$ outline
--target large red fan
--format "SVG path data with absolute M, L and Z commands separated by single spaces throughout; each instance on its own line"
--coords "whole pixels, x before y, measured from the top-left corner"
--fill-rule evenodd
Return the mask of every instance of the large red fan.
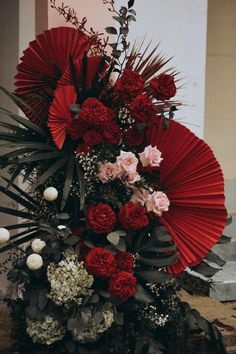
M 70 105 L 76 102 L 77 97 L 74 86 L 66 86 L 60 87 L 55 91 L 55 96 L 52 104 L 50 108 L 48 122 L 48 126 L 50 129 L 53 140 L 56 146 L 61 149 L 63 145 L 67 135 L 67 133 L 73 123 L 73 120 L 70 109 Z
M 42 113 L 42 104 L 44 109 L 44 120 L 47 115 L 49 106 L 48 103 L 38 97 L 35 100 L 27 98 L 27 95 L 34 96 L 36 90 L 39 97 L 41 94 L 48 95 L 48 101 L 52 97 L 58 80 L 69 62 L 69 57 L 78 58 L 83 55 L 84 52 L 89 50 L 91 46 L 90 37 L 78 30 L 68 27 L 59 27 L 57 28 L 52 28 L 37 36 L 34 41 L 30 42 L 29 47 L 25 50 L 20 63 L 17 67 L 18 72 L 16 76 L 16 92 L 24 97 L 29 104 L 34 106 L 36 112 Z M 25 112 L 30 119 L 34 120 L 33 115 L 29 114 L 29 111 L 22 107 Z
M 148 143 L 153 146 L 157 146 L 162 153 L 163 159 L 160 166 L 160 175 L 161 183 L 165 186 L 167 195 L 171 202 L 169 211 L 162 214 L 161 221 L 167 228 L 178 246 L 179 252 L 179 258 L 177 263 L 169 268 L 170 272 L 177 274 L 181 273 L 187 267 L 193 267 L 202 261 L 210 250 L 218 240 L 222 233 L 225 226 L 227 214 L 225 207 L 224 186 L 224 181 L 222 171 L 211 149 L 205 142 L 194 135 L 189 129 L 175 121 L 171 121 L 168 130 L 164 130 L 162 118 L 156 124 L 154 124 L 148 129 L 147 136 Z

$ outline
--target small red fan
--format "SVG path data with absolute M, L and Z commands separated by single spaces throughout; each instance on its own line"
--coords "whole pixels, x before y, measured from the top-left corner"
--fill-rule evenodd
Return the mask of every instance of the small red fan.
M 227 213 L 225 208 L 224 185 L 224 181 L 222 171 L 211 149 L 205 142 L 194 135 L 189 129 L 175 121 L 170 121 L 170 127 L 165 131 L 162 119 L 160 119 L 150 126 L 147 133 L 147 143 L 157 147 L 162 152 L 163 160 L 160 166 L 160 179 L 170 200 L 170 207 L 168 212 L 164 212 L 160 218 L 162 223 L 166 226 L 176 243 L 179 250 L 179 258 L 177 263 L 169 268 L 169 271 L 176 275 L 182 273 L 186 267 L 192 267 L 200 263 L 219 239 L 224 229 L 226 223 Z
M 48 126 L 50 129 L 53 140 L 56 146 L 61 149 L 63 145 L 67 135 L 67 130 L 70 126 L 72 122 L 72 117 L 70 109 L 70 105 L 76 102 L 77 97 L 74 86 L 63 86 L 65 87 L 60 87 L 56 89 L 54 99 L 49 111 Z
M 25 50 L 20 63 L 17 67 L 18 72 L 16 76 L 16 92 L 21 95 L 33 95 L 37 90 L 37 95 L 46 94 L 50 97 L 52 97 L 58 80 L 69 62 L 69 57 L 78 58 L 83 55 L 84 52 L 89 50 L 91 46 L 90 37 L 79 30 L 68 27 L 60 27 L 56 28 L 52 28 L 37 36 L 34 41 L 30 42 L 29 47 Z M 43 100 L 39 99 L 34 101 L 34 109 L 39 113 Z M 47 115 L 48 111 L 45 105 L 44 120 Z M 28 118 L 33 119 L 32 113 Z M 23 106 L 22 108 L 24 111 L 28 112 Z
M 104 59 L 100 56 L 94 56 L 90 57 L 87 57 L 86 70 L 86 88 L 87 92 L 90 89 L 93 82 L 98 72 L 100 65 L 103 60 Z M 75 79 L 77 84 L 82 85 L 83 62 L 83 57 L 79 59 L 73 60 L 75 75 Z M 71 67 L 72 66 L 68 65 L 65 70 L 62 76 L 61 80 L 59 80 L 58 85 L 61 86 L 67 85 L 71 85 L 73 84 L 72 79 L 73 75 L 71 71 Z

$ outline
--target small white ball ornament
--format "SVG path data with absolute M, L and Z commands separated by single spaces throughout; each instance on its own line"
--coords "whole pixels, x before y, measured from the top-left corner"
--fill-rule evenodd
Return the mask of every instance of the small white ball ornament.
M 43 264 L 43 260 L 41 256 L 38 254 L 34 253 L 28 256 L 26 261 L 27 267 L 31 270 L 37 270 L 41 268 Z
M 46 246 L 46 242 L 38 238 L 36 239 L 34 239 L 31 244 L 31 249 L 32 247 L 33 252 L 37 253 L 41 253 L 42 249 Z
M 56 188 L 52 187 L 49 187 L 45 189 L 43 193 L 44 199 L 48 201 L 53 201 L 57 199 L 58 197 L 58 192 Z
M 9 231 L 5 228 L 0 228 L 0 244 L 3 244 L 9 241 L 10 237 L 10 235 Z

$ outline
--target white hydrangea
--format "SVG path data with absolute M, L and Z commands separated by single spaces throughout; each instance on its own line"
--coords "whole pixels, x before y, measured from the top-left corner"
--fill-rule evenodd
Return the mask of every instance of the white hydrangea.
M 93 276 L 89 275 L 84 267 L 84 263 L 78 261 L 76 255 L 69 255 L 57 264 L 55 263 L 50 263 L 47 270 L 47 276 L 51 286 L 49 297 L 53 300 L 55 304 L 60 305 L 70 306 L 71 303 L 75 303 L 79 305 L 82 303 L 83 297 L 92 294 L 92 289 L 91 289 L 94 280 Z
M 107 303 L 103 305 L 98 307 L 92 305 L 83 307 L 78 314 L 79 323 L 83 323 L 81 327 L 72 330 L 72 335 L 75 341 L 82 343 L 93 342 L 98 340 L 101 334 L 111 327 L 114 320 L 114 312 L 111 304 Z
M 61 340 L 64 336 L 66 332 L 66 329 L 56 320 L 51 316 L 46 316 L 44 320 L 42 320 L 44 321 L 27 319 L 26 322 L 27 322 L 27 326 L 26 330 L 28 334 L 32 339 L 34 343 L 38 343 L 43 344 L 50 345 L 55 342 Z

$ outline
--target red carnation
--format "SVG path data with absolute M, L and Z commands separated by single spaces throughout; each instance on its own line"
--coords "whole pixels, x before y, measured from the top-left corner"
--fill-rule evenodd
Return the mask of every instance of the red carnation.
M 109 282 L 109 291 L 114 297 L 119 299 L 123 301 L 127 301 L 129 297 L 133 297 L 136 293 L 136 287 L 137 279 L 130 273 L 123 271 L 113 276 L 112 276 Z
M 174 78 L 170 75 L 162 73 L 157 77 L 152 79 L 150 82 L 153 92 L 154 95 L 157 99 L 162 100 L 168 100 L 176 94 L 176 86 L 174 80 Z
M 108 278 L 116 271 L 117 267 L 116 261 L 113 255 L 108 251 L 107 250 L 100 247 L 96 247 L 92 249 L 91 249 L 87 255 L 86 257 L 85 264 L 86 269 L 88 273 L 94 276 L 105 279 Z
M 129 252 L 124 252 L 118 251 L 118 252 L 115 257 L 119 271 L 123 271 L 127 272 L 132 273 L 134 268 L 134 259 L 133 255 Z
M 110 144 L 115 145 L 113 144 L 118 144 L 122 136 L 122 135 L 121 131 L 118 125 L 113 121 L 111 121 L 105 126 L 102 134 L 104 139 L 108 141 Z
M 87 153 L 90 151 L 91 147 L 90 145 L 84 142 L 79 144 L 78 143 L 76 150 L 76 154 Z
M 115 94 L 125 100 L 129 100 L 136 97 L 137 96 L 142 92 L 144 85 L 144 80 L 138 72 L 130 70 L 131 69 L 125 69 L 122 75 L 117 81 L 115 87 Z
M 87 224 L 88 228 L 92 229 L 95 233 L 108 233 L 112 231 L 115 225 L 116 221 L 116 216 L 112 208 L 108 205 L 104 203 L 100 203 L 100 204 L 89 207 L 87 213 Z
M 72 140 L 75 140 L 79 138 L 80 136 L 80 125 L 78 120 L 76 119 L 72 119 L 70 123 L 68 123 L 66 130 L 67 134 L 71 137 Z
M 132 128 L 128 130 L 128 131 L 124 133 L 124 141 L 126 146 L 130 148 L 136 147 L 142 144 L 144 139 L 145 131 L 144 129 L 140 130 L 137 129 L 137 127 L 132 127 Z
M 100 101 L 95 98 L 90 97 L 82 104 L 82 108 L 79 114 L 79 116 L 80 120 L 93 125 L 99 126 L 107 124 L 107 122 L 109 122 L 112 117 L 107 107 L 104 106 Z
M 151 99 L 145 94 L 139 94 L 132 103 L 130 107 L 130 111 L 132 118 L 134 118 L 136 122 L 140 123 L 144 123 L 149 120 L 151 120 L 155 117 L 156 113 L 156 108 Z
M 86 141 L 84 142 L 91 146 L 96 145 L 102 143 L 103 139 L 102 135 L 96 130 L 94 129 L 90 129 L 92 130 L 88 130 L 83 136 L 83 140 Z
M 130 201 L 122 206 L 119 211 L 118 217 L 121 224 L 126 230 L 138 230 L 148 225 L 149 220 L 148 219 L 145 207 L 142 206 L 138 204 L 136 204 Z

